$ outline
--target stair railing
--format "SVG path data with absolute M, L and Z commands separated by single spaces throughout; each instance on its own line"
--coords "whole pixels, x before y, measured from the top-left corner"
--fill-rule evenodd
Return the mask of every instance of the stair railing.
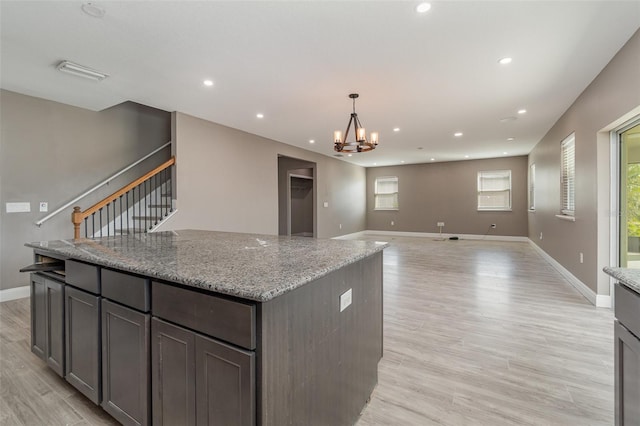
M 126 167 L 116 173 L 70 201 L 36 222 L 35 223 L 38 227 L 61 212 L 65 210 L 74 204 L 97 190 L 103 186 L 108 184 L 113 180 L 162 150 L 170 146 L 172 142 L 168 142 Z
M 74 228 L 74 239 L 80 238 L 81 232 L 81 227 L 84 221 L 85 237 L 108 236 L 126 233 L 144 233 L 165 217 L 172 211 L 171 176 L 171 168 L 175 163 L 175 156 L 169 160 L 85 210 L 81 211 L 81 207 L 75 206 L 72 215 L 72 221 Z M 138 226 L 131 225 L 132 221 L 139 221 Z M 91 232 L 89 232 L 89 218 L 91 218 Z M 120 229 L 115 228 L 120 224 Z M 96 220 L 98 227 L 96 231 Z

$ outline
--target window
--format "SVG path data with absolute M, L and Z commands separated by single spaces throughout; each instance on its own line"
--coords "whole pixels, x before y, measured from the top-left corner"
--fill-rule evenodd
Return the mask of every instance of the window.
M 529 170 L 529 193 L 528 191 L 529 197 L 529 210 L 535 210 L 535 163 L 534 163 L 530 165 Z
M 398 177 L 380 177 L 375 179 L 375 210 L 398 210 Z
M 572 134 L 561 143 L 561 211 L 562 215 L 570 216 L 574 216 L 575 208 L 575 134 Z
M 478 210 L 491 211 L 500 211 L 511 210 L 511 170 L 501 170 L 497 171 L 482 171 L 478 172 Z

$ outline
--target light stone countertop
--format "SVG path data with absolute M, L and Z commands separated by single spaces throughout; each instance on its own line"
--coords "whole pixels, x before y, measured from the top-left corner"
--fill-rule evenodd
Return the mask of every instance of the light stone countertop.
M 640 294 L 640 269 L 633 269 L 617 267 L 604 267 L 604 272 L 613 277 L 620 283 L 624 285 L 635 292 Z
M 69 258 L 172 282 L 257 301 L 267 301 L 384 249 L 388 244 L 383 242 L 348 240 L 318 239 L 303 237 L 291 237 L 194 230 L 181 230 L 90 239 L 63 240 L 27 243 L 27 247 L 45 250 Z

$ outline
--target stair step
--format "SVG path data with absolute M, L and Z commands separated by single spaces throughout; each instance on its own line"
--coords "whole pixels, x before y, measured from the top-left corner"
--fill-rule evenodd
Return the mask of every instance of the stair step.
M 156 221 L 162 219 L 162 217 L 160 216 L 132 216 L 132 219 L 135 220 L 139 220 Z

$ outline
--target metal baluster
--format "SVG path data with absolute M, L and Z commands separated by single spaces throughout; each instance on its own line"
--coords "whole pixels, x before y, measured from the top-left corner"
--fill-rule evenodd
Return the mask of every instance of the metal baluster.
M 102 226 L 102 208 L 100 208 L 99 211 L 99 222 L 100 228 L 99 226 L 100 232 L 100 237 L 104 236 L 103 235 Z
M 117 222 L 116 209 L 116 201 L 118 201 L 114 199 L 112 202 L 113 208 L 113 225 L 114 237 L 116 234 L 116 226 Z
M 106 207 L 106 214 L 107 232 L 107 236 L 109 236 L 109 226 L 110 222 L 109 215 L 109 206 L 108 204 L 104 207 Z
M 85 238 L 87 238 L 88 230 L 88 217 L 85 217 L 84 221 L 85 229 Z
M 122 194 L 119 198 L 120 214 L 120 224 L 121 234 L 122 236 L 123 224 L 123 219 L 122 202 L 122 196 L 123 198 Z
M 95 234 L 95 213 L 96 212 L 92 213 L 92 233 L 91 238 L 94 238 Z
M 127 222 L 127 226 L 126 231 L 127 229 L 127 234 L 129 234 L 130 224 L 129 204 L 129 195 L 130 191 L 129 191 L 125 194 L 126 198 L 126 208 Z

